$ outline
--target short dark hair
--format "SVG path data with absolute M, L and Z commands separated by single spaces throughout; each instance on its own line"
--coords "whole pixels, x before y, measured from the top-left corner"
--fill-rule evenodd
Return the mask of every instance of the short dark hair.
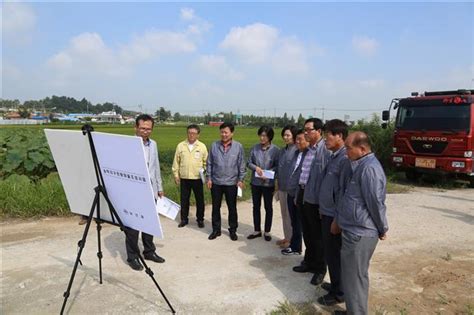
M 187 126 L 187 130 L 189 131 L 191 129 L 196 129 L 199 135 L 200 131 L 200 127 L 198 125 L 194 124 L 191 124 Z
M 357 131 L 353 133 L 352 146 L 361 147 L 361 146 L 371 149 L 371 142 L 369 137 L 365 132 L 359 131 Z
M 294 141 L 296 137 L 297 127 L 293 125 L 287 125 L 285 126 L 284 126 L 281 132 L 281 137 L 283 138 L 285 131 L 289 130 L 291 133 Z
M 270 142 L 273 140 L 274 135 L 274 131 L 272 127 L 267 125 L 263 125 L 258 129 L 257 134 L 257 135 L 261 136 L 260 135 L 265 132 Z
M 313 128 L 316 130 L 322 130 L 323 128 L 323 123 L 321 119 L 317 118 L 310 118 L 306 120 L 304 124 L 306 125 L 308 123 L 312 122 L 313 124 Z
M 142 121 L 150 121 L 152 122 L 152 126 L 154 126 L 154 121 L 152 117 L 150 115 L 146 114 L 139 114 L 141 115 L 137 116 L 135 122 L 137 127 L 139 126 L 139 122 Z
M 229 122 L 226 122 L 222 123 L 219 127 L 220 131 L 221 130 L 225 128 L 229 128 L 231 132 L 235 132 L 234 131 L 235 128 L 233 123 Z
M 301 134 L 303 134 L 304 136 L 305 132 L 304 129 L 301 128 L 297 130 L 294 135 L 294 142 L 296 142 L 296 137 Z
M 324 126 L 324 131 L 327 132 L 331 133 L 333 135 L 341 135 L 343 140 L 347 139 L 348 132 L 348 128 L 347 124 L 343 121 L 339 119 L 332 119 L 334 120 L 329 120 Z

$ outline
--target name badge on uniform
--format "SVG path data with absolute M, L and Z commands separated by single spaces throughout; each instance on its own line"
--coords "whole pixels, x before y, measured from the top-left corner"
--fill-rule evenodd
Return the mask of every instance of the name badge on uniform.
M 194 158 L 197 159 L 201 159 L 201 152 L 198 151 L 194 153 Z

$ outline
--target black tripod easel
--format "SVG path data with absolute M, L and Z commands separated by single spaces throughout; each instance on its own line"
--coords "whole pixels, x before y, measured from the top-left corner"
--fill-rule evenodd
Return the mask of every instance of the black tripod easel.
M 108 197 L 103 178 L 101 173 L 97 156 L 91 132 L 93 132 L 93 127 L 87 124 L 82 127 L 82 131 L 84 135 L 87 135 L 89 142 L 97 181 L 97 185 L 94 189 L 95 195 L 83 234 L 82 238 L 78 243 L 79 248 L 76 259 L 67 289 L 63 295 L 64 299 L 60 314 L 64 313 L 65 308 L 79 263 L 83 264 L 80 260 L 82 252 L 84 248 L 90 226 L 94 216 L 94 211 L 97 210 L 95 222 L 97 226 L 98 246 L 97 256 L 99 260 L 99 274 L 100 284 L 102 284 L 102 269 L 101 232 L 101 224 L 104 222 L 119 226 L 122 231 L 125 231 L 125 227 Z M 148 267 L 140 253 L 138 246 L 137 245 L 134 249 L 145 269 L 145 271 L 150 277 L 168 305 L 172 313 L 175 314 L 175 311 L 154 277 L 153 271 Z M 100 211 L 100 197 L 101 193 L 106 201 L 111 212 L 112 222 L 101 220 Z M 126 237 L 129 238 L 129 234 L 125 233 Z

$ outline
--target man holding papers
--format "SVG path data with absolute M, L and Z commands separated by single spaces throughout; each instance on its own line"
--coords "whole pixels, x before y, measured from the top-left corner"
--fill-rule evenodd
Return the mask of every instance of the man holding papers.
M 135 131 L 137 136 L 141 137 L 143 142 L 145 157 L 148 167 L 151 183 L 155 198 L 162 198 L 164 194 L 163 189 L 156 142 L 149 138 L 153 130 L 154 122 L 151 116 L 145 114 L 137 116 L 136 120 Z M 138 241 L 139 231 L 129 228 L 125 228 L 125 232 L 127 236 L 126 241 L 127 261 L 131 268 L 135 270 L 142 270 L 143 267 L 138 258 L 138 254 L 139 250 L 138 245 Z M 156 254 L 156 248 L 153 242 L 153 236 L 146 233 L 142 232 L 142 238 L 144 249 L 143 253 L 145 259 L 160 263 L 166 262 L 164 259 Z
M 204 215 L 205 207 L 204 203 L 203 182 L 201 178 L 203 171 L 206 166 L 206 162 L 208 154 L 205 144 L 199 141 L 200 129 L 198 125 L 192 124 L 187 127 L 187 140 L 180 142 L 177 146 L 172 167 L 175 183 L 180 186 L 181 214 L 181 220 L 178 227 L 183 227 L 188 224 L 188 220 L 190 201 L 191 190 L 193 191 L 196 202 L 196 211 L 197 223 L 199 228 L 204 228 Z
M 274 132 L 272 127 L 264 125 L 260 127 L 257 133 L 260 139 L 260 143 L 254 146 L 251 150 L 247 165 L 250 170 L 252 170 L 251 185 L 253 209 L 254 232 L 247 237 L 249 239 L 254 239 L 262 236 L 261 229 L 261 217 L 260 212 L 262 195 L 263 196 L 265 212 L 265 223 L 264 238 L 267 242 L 271 240 L 270 232 L 272 224 L 273 209 L 272 205 L 273 193 L 275 189 L 275 172 L 278 166 L 279 148 L 270 142 L 273 140 Z

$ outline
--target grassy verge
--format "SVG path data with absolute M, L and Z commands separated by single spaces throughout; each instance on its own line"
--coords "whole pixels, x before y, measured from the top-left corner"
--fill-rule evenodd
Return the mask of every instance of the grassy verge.
M 4 180 L 0 180 L 0 217 L 19 217 L 21 218 L 60 215 L 69 215 L 70 212 L 66 197 L 59 177 L 57 173 L 52 173 L 47 177 L 36 182 L 32 181 L 27 176 L 13 175 Z M 171 172 L 170 171 L 162 173 L 165 194 L 167 197 L 178 202 L 180 199 L 179 188 L 174 182 Z M 251 197 L 249 181 L 249 176 L 246 182 L 246 188 L 243 192 L 243 197 L 238 200 L 247 200 Z M 204 191 L 206 204 L 211 205 L 211 197 L 209 189 L 205 188 Z M 194 205 L 194 197 L 191 195 L 191 204 Z
M 56 215 L 66 215 L 70 213 L 65 194 L 57 173 L 52 173 L 47 177 L 37 182 L 33 182 L 25 176 L 13 175 L 4 180 L 0 180 L 0 213 L 1 217 L 9 216 L 12 217 L 30 217 Z
M 297 303 L 292 303 L 288 301 L 283 301 L 285 302 L 279 302 L 279 305 L 273 310 L 266 314 L 271 315 L 310 315 L 321 314 L 321 312 L 318 312 L 315 308 L 311 302 L 301 303 L 295 304 Z
M 0 180 L 0 215 L 2 218 L 7 217 L 20 217 L 22 218 L 57 215 L 70 215 L 69 208 L 63 188 L 57 173 L 52 173 L 47 177 L 37 182 L 32 181 L 25 176 L 13 175 L 4 180 Z M 178 202 L 180 198 L 179 188 L 174 182 L 170 171 L 163 171 L 163 178 L 164 190 L 167 197 Z M 389 181 L 387 188 L 388 193 L 407 193 L 412 187 Z M 251 176 L 247 176 L 246 183 L 246 187 L 243 191 L 243 197 L 238 200 L 249 200 L 251 196 L 249 180 Z M 205 188 L 204 191 L 206 204 L 211 205 L 211 197 L 209 189 Z M 195 204 L 193 195 L 191 198 L 191 205 Z

